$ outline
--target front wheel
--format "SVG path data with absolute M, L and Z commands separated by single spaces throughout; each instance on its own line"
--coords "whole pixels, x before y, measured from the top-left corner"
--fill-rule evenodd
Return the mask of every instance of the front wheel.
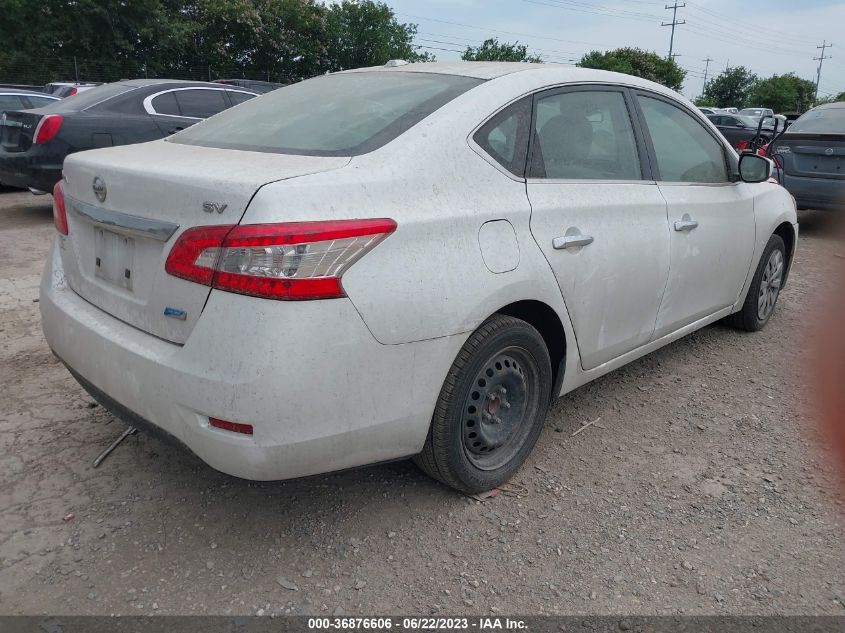
M 786 251 L 782 238 L 777 235 L 772 235 L 764 250 L 754 276 L 745 301 L 741 310 L 729 317 L 730 323 L 735 326 L 748 331 L 757 331 L 762 329 L 768 322 L 773 314 L 783 281 L 786 269 Z
M 473 333 L 461 349 L 443 384 L 423 451 L 414 459 L 418 466 L 429 475 L 456 489 L 471 494 L 497 487 L 509 479 L 528 456 L 541 432 L 551 395 L 552 377 L 550 357 L 543 338 L 536 329 L 526 322 L 513 317 L 496 314 L 489 319 Z

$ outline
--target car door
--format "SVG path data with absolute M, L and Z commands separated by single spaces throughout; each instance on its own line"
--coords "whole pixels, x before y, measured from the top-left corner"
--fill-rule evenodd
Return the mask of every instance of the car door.
M 755 244 L 755 227 L 753 201 L 755 185 L 744 183 L 734 176 L 732 163 L 724 143 L 692 113 L 673 100 L 652 93 L 638 92 L 636 99 L 659 189 L 667 203 L 670 229 L 670 270 L 669 279 L 657 319 L 655 337 L 660 337 L 735 304 L 748 273 Z
M 619 87 L 584 86 L 546 91 L 535 95 L 527 189 L 532 209 L 531 230 L 555 274 L 572 321 L 583 368 L 592 369 L 650 341 L 669 271 L 669 234 L 666 204 L 650 174 L 650 169 L 632 111 L 631 97 L 626 89 Z

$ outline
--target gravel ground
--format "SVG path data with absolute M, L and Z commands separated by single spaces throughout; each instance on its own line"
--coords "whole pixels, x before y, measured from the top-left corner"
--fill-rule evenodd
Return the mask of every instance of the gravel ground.
M 845 614 L 845 542 L 841 488 L 817 427 L 804 350 L 812 332 L 813 305 L 831 283 L 843 249 L 824 214 L 803 214 L 799 250 L 791 280 L 766 331 L 744 334 L 716 324 L 568 395 L 555 403 L 538 445 L 505 494 L 481 502 L 453 492 L 424 477 L 409 461 L 283 483 L 250 483 L 217 473 L 196 459 L 143 434 L 130 438 L 96 471 L 90 461 L 125 428 L 89 398 L 51 354 L 41 336 L 37 299 L 40 270 L 53 231 L 49 198 L 5 190 L 0 197 L 0 614 L 125 614 L 491 614 Z M 600 417 L 600 421 L 572 438 L 576 428 Z

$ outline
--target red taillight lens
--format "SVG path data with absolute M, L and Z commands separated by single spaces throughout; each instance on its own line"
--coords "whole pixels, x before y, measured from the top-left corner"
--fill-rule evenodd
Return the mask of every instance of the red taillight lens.
M 77 94 L 78 93 L 78 89 L 75 87 L 73 87 L 70 91 L 68 95 L 69 96 L 73 96 Z
M 218 226 L 202 226 L 189 229 L 182 233 L 174 245 L 166 261 L 165 268 L 166 272 L 174 276 L 205 285 L 211 285 L 220 249 L 227 234 L 233 229 L 235 225 L 220 225 Z
M 390 219 L 373 219 L 231 226 L 199 227 L 187 230 L 179 237 L 166 261 L 165 270 L 172 275 L 234 293 L 281 300 L 303 300 L 336 298 L 345 296 L 340 280 L 344 271 L 396 229 L 396 222 Z
M 55 227 L 61 234 L 68 235 L 69 230 L 68 225 L 64 192 L 63 183 L 61 180 L 55 184 L 53 191 L 53 215 Z
M 41 119 L 36 128 L 33 144 L 43 144 L 49 142 L 56 136 L 60 129 L 64 118 L 60 115 L 46 115 Z
M 745 151 L 748 147 L 750 143 L 746 140 L 741 140 L 737 142 L 736 149 L 739 152 Z
M 249 424 L 231 422 L 215 418 L 209 418 L 210 425 L 216 428 L 246 435 L 253 435 L 253 426 Z

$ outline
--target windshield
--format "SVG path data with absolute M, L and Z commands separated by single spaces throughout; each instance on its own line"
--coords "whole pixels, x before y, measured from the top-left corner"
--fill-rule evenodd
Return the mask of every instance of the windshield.
M 789 133 L 845 134 L 845 102 L 844 104 L 833 107 L 819 108 L 811 110 L 800 117 L 792 124 L 788 130 Z
M 136 86 L 129 85 L 122 83 L 113 83 L 97 86 L 61 100 L 51 103 L 43 108 L 43 112 L 53 113 L 74 112 L 81 111 L 97 104 L 105 100 L 136 88 Z
M 372 151 L 386 144 L 459 95 L 480 84 L 482 80 L 462 76 L 412 72 L 358 72 L 322 76 L 275 90 L 197 124 L 167 139 L 172 142 L 210 147 L 291 154 L 334 156 L 353 156 Z
M 738 113 L 744 116 L 759 118 L 763 116 L 764 112 L 762 109 L 743 109 Z
M 748 126 L 756 127 L 758 124 L 758 119 L 755 119 L 749 116 L 741 115 L 735 115 L 736 119 L 738 119 L 743 125 Z

